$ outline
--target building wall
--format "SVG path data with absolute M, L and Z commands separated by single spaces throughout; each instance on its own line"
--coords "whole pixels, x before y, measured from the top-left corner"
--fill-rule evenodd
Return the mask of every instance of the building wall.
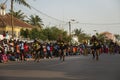
M 23 30 L 27 29 L 31 30 L 31 28 L 26 28 L 15 26 L 14 25 L 13 31 L 14 29 L 14 33 L 17 38 L 20 36 L 20 30 L 23 29 L 25 29 Z M 5 26 L 7 27 L 2 28 L 4 27 L 0 27 L 0 34 L 4 33 L 2 32 L 4 31 L 8 31 L 8 34 L 11 35 L 12 35 L 12 27 L 10 26 Z
M 2 32 L 6 30 L 5 27 L 0 27 L 0 34 L 4 33 Z
M 108 32 L 104 32 L 106 33 L 102 33 L 107 37 L 105 38 L 113 40 L 114 43 L 116 40 L 115 36 L 114 35 L 114 34 Z

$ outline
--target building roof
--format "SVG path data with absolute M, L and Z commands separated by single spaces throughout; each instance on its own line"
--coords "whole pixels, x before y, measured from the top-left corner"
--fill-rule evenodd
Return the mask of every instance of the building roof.
M 0 15 L 0 27 L 11 26 L 11 15 L 7 14 L 5 15 Z M 33 28 L 33 26 L 27 23 L 26 23 L 23 21 L 14 17 L 13 16 L 14 26 L 26 28 Z
M 100 33 L 104 35 L 105 35 L 107 39 L 111 39 L 111 40 L 115 41 L 115 35 L 111 33 L 106 31 L 107 32 Z
M 105 34 L 112 35 L 112 33 L 105 31 L 107 32 L 103 32 L 100 34 Z

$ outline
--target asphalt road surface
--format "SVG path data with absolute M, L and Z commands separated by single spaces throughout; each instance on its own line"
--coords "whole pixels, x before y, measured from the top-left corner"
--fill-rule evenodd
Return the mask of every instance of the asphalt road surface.
M 49 59 L 43 59 L 39 62 L 30 61 L 16 62 L 9 62 L 5 64 L 1 63 L 0 64 L 0 80 L 120 80 L 120 54 L 111 55 L 109 54 L 103 54 L 99 56 L 99 60 L 97 61 L 92 59 L 92 55 L 85 56 L 79 55 L 81 56 L 72 56 L 66 57 L 66 60 L 64 62 L 59 60 L 59 58 Z

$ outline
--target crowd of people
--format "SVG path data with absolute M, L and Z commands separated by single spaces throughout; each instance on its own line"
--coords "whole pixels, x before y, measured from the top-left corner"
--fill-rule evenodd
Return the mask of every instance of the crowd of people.
M 90 41 L 90 45 L 86 44 L 88 43 L 84 43 L 77 45 L 72 45 L 68 43 L 61 40 L 57 41 L 53 43 L 47 42 L 42 43 L 39 41 L 35 40 L 32 42 L 23 41 L 17 40 L 11 40 L 13 39 L 7 40 L 9 39 L 0 40 L 0 61 L 1 63 L 5 63 L 9 61 L 25 61 L 29 59 L 33 59 L 35 61 L 39 62 L 41 58 L 42 59 L 48 59 L 56 57 L 60 57 L 60 60 L 65 61 L 65 56 L 74 55 L 84 55 L 93 54 L 93 60 L 96 56 L 96 60 L 98 60 L 100 54 L 103 53 L 107 53 L 111 54 L 120 53 L 120 46 L 117 44 L 111 41 L 111 42 L 108 43 L 110 44 L 102 43 L 100 42 L 102 41 L 96 40 L 98 39 L 94 36 L 93 36 Z

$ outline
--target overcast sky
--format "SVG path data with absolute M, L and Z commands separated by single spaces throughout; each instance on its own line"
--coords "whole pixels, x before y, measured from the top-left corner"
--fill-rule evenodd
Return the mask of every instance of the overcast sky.
M 92 30 L 97 30 L 99 32 L 108 31 L 116 34 L 120 34 L 120 0 L 26 0 L 29 4 L 38 10 L 52 17 L 60 20 L 63 21 L 67 22 L 71 20 L 71 19 L 75 19 L 75 22 L 72 23 L 72 30 L 76 28 L 82 28 L 83 31 L 90 34 L 92 34 L 95 32 Z M 17 4 L 14 5 L 14 10 L 21 10 L 27 15 L 35 14 L 40 16 L 42 18 L 45 25 L 58 25 L 62 28 L 65 28 L 65 30 L 68 30 L 68 25 L 59 21 L 55 20 L 56 19 L 51 19 L 48 17 L 43 15 L 39 12 L 38 12 L 33 9 L 31 9 L 31 10 L 23 6 L 20 6 Z M 8 0 L 7 5 L 7 12 L 10 8 L 10 0 Z M 0 3 L 4 1 L 6 0 L 0 0 Z

